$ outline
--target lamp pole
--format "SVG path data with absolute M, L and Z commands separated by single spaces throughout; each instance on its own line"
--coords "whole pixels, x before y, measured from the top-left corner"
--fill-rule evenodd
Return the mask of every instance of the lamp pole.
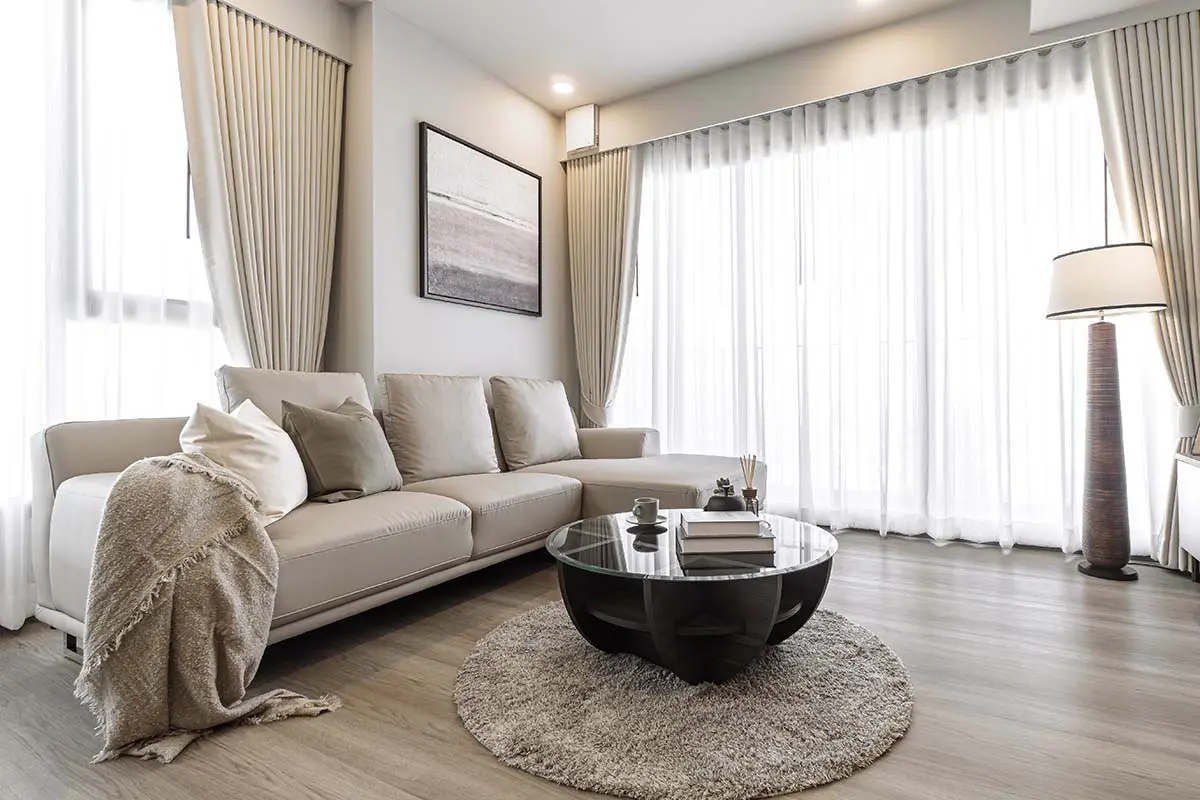
M 1138 573 L 1129 565 L 1130 551 L 1126 470 L 1124 455 L 1116 329 L 1101 313 L 1100 320 L 1088 326 L 1087 402 L 1082 544 L 1084 560 L 1078 564 L 1078 571 L 1089 576 L 1113 580 L 1137 580 Z

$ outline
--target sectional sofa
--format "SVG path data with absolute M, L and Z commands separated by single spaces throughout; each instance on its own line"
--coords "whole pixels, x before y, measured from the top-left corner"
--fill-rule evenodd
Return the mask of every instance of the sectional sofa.
M 718 478 L 742 479 L 737 459 L 696 455 L 660 455 L 658 433 L 650 429 L 579 429 L 580 457 L 511 471 L 500 461 L 501 472 L 450 476 L 404 485 L 401 491 L 389 491 L 339 503 L 307 502 L 267 527 L 281 561 L 270 641 L 279 641 L 543 546 L 546 535 L 577 519 L 629 509 L 637 496 L 658 496 L 666 508 L 701 507 Z M 68 648 L 83 636 L 90 568 L 105 499 L 118 474 L 137 459 L 177 452 L 184 418 L 70 422 L 49 427 L 34 439 L 33 553 L 38 593 L 36 617 L 67 635 Z M 224 368 L 218 375 L 225 410 L 248 398 L 267 413 L 285 400 L 331 410 L 350 397 L 370 407 L 372 398 L 358 374 L 294 373 Z

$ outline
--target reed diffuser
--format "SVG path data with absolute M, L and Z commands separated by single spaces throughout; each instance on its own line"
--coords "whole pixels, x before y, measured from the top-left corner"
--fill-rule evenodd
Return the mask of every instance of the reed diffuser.
M 758 497 L 758 491 L 754 484 L 757 462 L 757 455 L 741 455 L 740 460 L 745 486 L 742 493 L 747 509 L 757 515 L 761 512 L 761 503 Z

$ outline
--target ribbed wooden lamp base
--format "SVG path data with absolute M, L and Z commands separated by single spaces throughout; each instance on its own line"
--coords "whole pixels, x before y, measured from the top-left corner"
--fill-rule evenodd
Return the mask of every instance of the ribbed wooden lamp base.
M 1114 324 L 1101 320 L 1089 326 L 1088 349 L 1088 393 L 1085 478 L 1082 545 L 1085 560 L 1078 565 L 1079 571 L 1089 576 L 1113 580 L 1136 580 L 1139 576 L 1128 564 L 1130 556 L 1130 541 L 1116 336 Z

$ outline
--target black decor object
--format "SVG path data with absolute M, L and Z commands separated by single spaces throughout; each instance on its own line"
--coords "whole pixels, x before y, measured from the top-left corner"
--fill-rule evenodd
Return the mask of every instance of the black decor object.
M 716 490 L 707 502 L 703 510 L 708 511 L 745 511 L 747 507 L 745 499 L 736 494 L 731 481 L 727 478 L 719 478 L 716 483 Z

